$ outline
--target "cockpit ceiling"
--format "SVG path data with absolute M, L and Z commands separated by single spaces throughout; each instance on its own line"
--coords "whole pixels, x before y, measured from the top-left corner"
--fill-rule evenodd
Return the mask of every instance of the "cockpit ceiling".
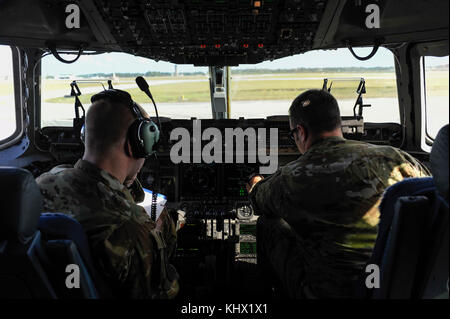
M 351 45 L 367 46 L 376 43 L 383 45 L 415 41 L 448 39 L 448 0 L 252 0 L 74 0 L 68 1 L 46 0 L 0 0 L 0 43 L 47 49 L 51 45 L 59 49 L 77 49 L 82 45 L 86 50 L 109 51 L 121 51 L 157 60 L 169 61 L 177 64 L 220 65 L 252 64 L 323 48 L 336 48 Z M 82 11 L 79 29 L 68 29 L 65 25 L 67 4 L 77 3 Z M 367 7 L 375 3 L 380 9 L 380 28 L 371 29 L 366 27 Z
M 119 45 L 127 51 L 139 55 L 148 56 L 158 60 L 168 60 L 175 63 L 192 63 L 200 65 L 215 65 L 219 64 L 232 65 L 243 63 L 256 63 L 269 59 L 274 59 L 304 52 L 312 48 L 314 38 L 323 14 L 327 0 L 290 0 L 286 1 L 268 0 L 261 1 L 239 0 L 227 1 L 223 0 L 143 1 L 130 2 L 124 6 L 123 1 L 96 1 L 97 6 L 108 26 L 112 28 Z

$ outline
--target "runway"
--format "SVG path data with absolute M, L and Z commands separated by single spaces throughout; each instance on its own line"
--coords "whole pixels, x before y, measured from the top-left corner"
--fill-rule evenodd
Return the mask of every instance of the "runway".
M 292 101 L 288 100 L 264 100 L 260 101 L 231 101 L 231 118 L 264 118 L 271 115 L 286 115 Z M 42 104 L 41 111 L 42 127 L 49 126 L 71 126 L 74 115 L 74 104 L 43 102 L 49 99 L 66 95 L 71 91 L 67 90 L 58 90 L 42 93 Z M 193 117 L 200 119 L 210 119 L 212 115 L 210 102 L 179 102 L 175 103 L 158 103 L 159 116 L 182 119 L 189 119 Z M 398 100 L 394 98 L 365 98 L 364 103 L 373 105 L 369 108 L 364 108 L 364 118 L 366 122 L 393 122 L 400 123 L 400 117 L 398 109 Z M 449 105 L 446 97 L 429 97 L 427 102 L 428 106 L 427 127 L 430 135 L 434 136 L 442 126 L 448 123 L 449 115 Z M 14 99 L 12 95 L 0 96 L 1 105 L 11 109 L 3 111 L 0 120 L 0 140 L 12 134 L 15 128 L 15 118 L 13 110 Z M 284 78 L 234 75 L 233 81 L 258 81 L 281 80 L 301 80 L 324 79 L 320 77 L 302 78 Z M 150 81 L 151 86 L 180 83 L 209 81 L 207 77 L 200 79 L 170 80 L 158 80 Z M 339 100 L 342 115 L 353 115 L 354 99 Z M 126 90 L 137 87 L 135 83 L 114 84 L 115 88 Z M 84 87 L 81 93 L 86 94 L 97 92 L 100 87 Z M 155 116 L 153 106 L 149 103 L 144 103 L 143 106 L 151 116 Z

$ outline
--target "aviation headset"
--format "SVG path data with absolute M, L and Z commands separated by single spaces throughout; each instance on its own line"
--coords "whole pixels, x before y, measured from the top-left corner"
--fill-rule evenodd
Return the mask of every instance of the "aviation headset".
M 135 115 L 136 119 L 130 126 L 127 131 L 127 139 L 130 143 L 133 157 L 137 159 L 142 158 L 146 158 L 156 153 L 156 148 L 160 137 L 160 133 L 159 129 L 155 123 L 149 119 L 143 116 L 138 105 L 132 100 L 131 96 L 128 92 L 116 89 L 107 89 L 109 90 L 102 91 L 96 94 L 91 97 L 91 103 L 104 99 L 124 103 L 132 112 Z M 85 140 L 85 128 L 83 124 L 81 131 L 81 136 L 83 143 Z M 125 153 L 130 156 L 127 145 L 125 145 Z

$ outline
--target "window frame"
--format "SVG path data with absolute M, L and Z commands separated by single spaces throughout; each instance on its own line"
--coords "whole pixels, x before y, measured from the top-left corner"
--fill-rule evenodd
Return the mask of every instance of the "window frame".
M 12 54 L 13 78 L 15 113 L 16 128 L 14 132 L 9 136 L 1 140 L 0 141 L 0 150 L 6 149 L 10 146 L 16 144 L 20 140 L 23 135 L 24 131 L 24 127 L 23 118 L 24 112 L 22 90 L 23 85 L 22 80 L 23 80 L 21 67 L 22 65 L 22 59 L 19 47 L 9 46 L 11 50 Z
M 422 104 L 423 122 L 423 130 L 422 134 L 425 136 L 425 140 L 426 144 L 431 146 L 434 142 L 435 138 L 433 138 L 429 133 L 428 126 L 428 122 L 427 101 L 427 89 L 426 60 L 427 57 L 443 57 L 448 56 L 448 54 L 443 56 L 429 55 L 425 55 L 421 56 L 420 60 L 421 76 L 421 100 Z
M 430 154 L 434 140 L 427 134 L 426 127 L 426 102 L 424 58 L 427 56 L 442 57 L 449 55 L 449 51 L 448 40 L 442 40 L 440 41 L 427 42 L 415 44 L 411 47 L 409 55 L 411 68 L 410 73 L 413 91 L 413 101 L 412 103 L 414 118 L 412 118 L 410 123 L 414 128 L 414 143 L 419 150 Z
M 426 87 L 426 83 L 425 56 L 421 56 L 419 61 L 420 65 L 420 90 L 421 112 L 421 124 L 420 128 L 421 142 L 421 149 L 429 153 L 431 152 L 431 148 L 433 143 L 433 139 L 428 135 L 427 130 L 427 115 L 426 108 L 427 104 Z

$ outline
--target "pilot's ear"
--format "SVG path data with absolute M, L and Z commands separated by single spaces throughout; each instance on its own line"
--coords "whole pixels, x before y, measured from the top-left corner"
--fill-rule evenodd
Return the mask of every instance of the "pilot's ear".
M 301 142 L 305 143 L 307 139 L 307 132 L 306 128 L 302 125 L 298 124 L 297 126 L 299 134 L 299 138 Z
M 130 143 L 128 137 L 125 141 L 124 150 L 125 148 L 125 154 L 129 157 L 133 157 L 132 152 L 131 144 Z

